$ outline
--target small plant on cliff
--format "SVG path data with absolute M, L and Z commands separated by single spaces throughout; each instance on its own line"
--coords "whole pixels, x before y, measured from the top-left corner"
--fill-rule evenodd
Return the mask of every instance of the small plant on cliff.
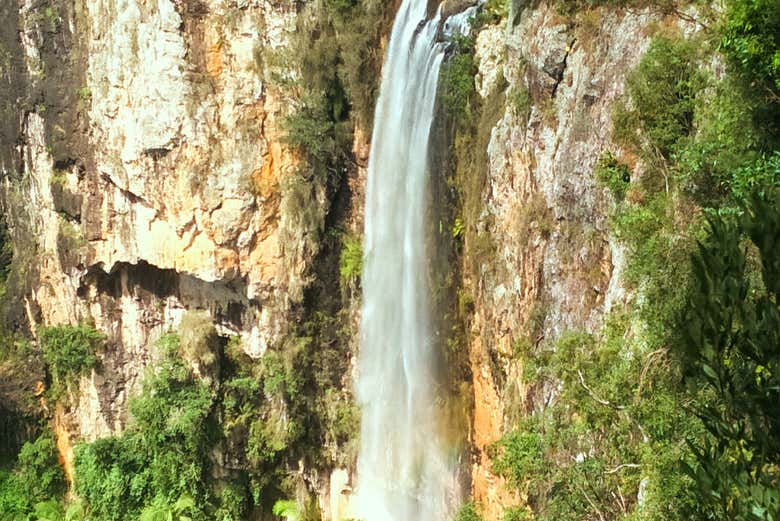
M 346 236 L 343 241 L 343 245 L 340 256 L 339 269 L 342 281 L 348 282 L 359 278 L 362 272 L 363 254 L 362 245 L 359 237 L 353 236 Z
M 67 325 L 42 328 L 38 336 L 43 356 L 48 366 L 52 379 L 51 393 L 56 400 L 78 377 L 88 374 L 97 364 L 96 352 L 102 345 L 105 340 L 104 336 L 93 328 L 83 324 L 76 326 Z
M 273 514 L 277 516 L 285 518 L 288 521 L 298 521 L 300 518 L 300 509 L 296 501 L 290 500 L 277 500 L 273 506 Z
M 472 502 L 467 502 L 462 505 L 457 514 L 454 521 L 482 521 L 483 519 L 481 515 L 478 510 L 477 506 Z
M 615 200 L 619 202 L 624 198 L 630 182 L 631 172 L 629 168 L 624 164 L 618 161 L 612 153 L 607 151 L 599 158 L 594 171 L 597 181 L 603 186 L 609 190 Z
M 476 86 L 475 79 L 477 72 L 477 68 L 473 52 L 474 43 L 471 38 L 460 36 L 453 39 L 454 55 L 443 66 L 440 78 L 440 98 L 444 107 L 457 123 L 464 124 L 472 117 L 475 108 Z
M 529 117 L 530 117 L 533 105 L 533 100 L 527 88 L 520 86 L 515 86 L 508 96 L 508 100 L 510 101 L 516 117 L 521 121 L 527 122 Z

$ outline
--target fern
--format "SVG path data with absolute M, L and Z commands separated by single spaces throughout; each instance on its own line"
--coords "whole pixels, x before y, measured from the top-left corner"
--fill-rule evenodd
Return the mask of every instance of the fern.
M 272 509 L 273 514 L 277 516 L 286 518 L 289 521 L 297 521 L 300 517 L 300 510 L 297 502 L 290 500 L 277 500 Z

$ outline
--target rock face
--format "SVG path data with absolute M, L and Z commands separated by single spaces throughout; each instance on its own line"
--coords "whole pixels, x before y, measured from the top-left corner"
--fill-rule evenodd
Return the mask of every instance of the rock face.
M 207 309 L 224 335 L 241 335 L 246 352 L 255 358 L 284 334 L 290 309 L 301 300 L 314 245 L 286 214 L 280 184 L 296 163 L 279 140 L 278 122 L 284 111 L 284 95 L 264 85 L 262 66 L 255 53 L 282 47 L 295 22 L 295 6 L 287 2 L 164 2 L 104 1 L 56 5 L 45 11 L 25 1 L 18 8 L 27 81 L 43 90 L 43 100 L 21 114 L 22 149 L 3 158 L 6 202 L 12 234 L 23 229 L 35 238 L 36 266 L 40 272 L 26 303 L 30 325 L 67 323 L 92 318 L 115 346 L 108 364 L 113 382 L 92 381 L 81 400 L 78 431 L 88 439 L 121 429 L 127 396 L 148 356 L 148 345 L 190 309 Z M 81 123 L 74 129 L 57 125 L 60 114 L 49 116 L 55 96 L 75 97 L 68 108 Z M 67 64 L 75 79 L 57 89 L 51 76 Z M 75 132 L 69 143 L 58 142 L 58 133 Z M 23 173 L 17 183 L 9 183 L 17 170 Z M 90 403 L 89 394 L 103 404 Z
M 477 277 L 467 281 L 476 300 L 470 354 L 474 391 L 472 494 L 483 505 L 485 520 L 501 520 L 504 508 L 520 502 L 492 472 L 487 448 L 513 426 L 518 411 L 529 411 L 543 407 L 555 395 L 555 388 L 532 394 L 523 384 L 523 367 L 512 357 L 513 343 L 524 337 L 533 344 L 554 339 L 570 329 L 597 333 L 607 312 L 633 298 L 622 286 L 623 253 L 621 245 L 608 233 L 606 219 L 609 201 L 592 173 L 601 153 L 620 150 L 612 141 L 611 119 L 614 104 L 623 93 L 626 74 L 638 63 L 653 37 L 646 29 L 653 23 L 680 24 L 683 30 L 694 30 L 679 20 L 667 20 L 650 10 L 626 11 L 599 8 L 590 12 L 586 25 L 562 18 L 553 7 L 543 4 L 520 11 L 515 25 L 487 26 L 476 36 L 477 90 L 484 99 L 497 88 L 504 89 L 507 99 L 489 140 L 487 180 L 480 199 L 484 201 L 479 226 L 494 248 L 489 259 L 477 259 L 480 266 Z
M 33 330 L 42 325 L 91 321 L 109 337 L 100 372 L 84 378 L 73 408 L 56 411 L 57 434 L 67 463 L 71 439 L 91 440 L 121 431 L 126 423 L 128 396 L 136 389 L 155 340 L 191 310 L 207 311 L 222 336 L 240 336 L 245 353 L 258 358 L 295 324 L 318 245 L 309 228 L 295 214 L 285 182 L 296 169 L 296 158 L 283 142 L 280 125 L 292 94 L 269 84 L 267 64 L 295 30 L 297 3 L 291 0 L 56 0 L 44 7 L 30 0 L 15 0 L 0 7 L 0 78 L 5 83 L 0 98 L 0 168 L 3 209 L 17 258 L 28 268 L 16 280 L 24 297 L 11 312 L 16 322 Z M 492 472 L 487 448 L 512 424 L 511 410 L 539 408 L 548 396 L 531 395 L 523 385 L 523 368 L 511 359 L 512 343 L 525 331 L 535 343 L 570 329 L 596 330 L 610 308 L 632 297 L 621 288 L 622 250 L 606 231 L 607 202 L 591 171 L 602 152 L 611 148 L 611 105 L 623 93 L 625 73 L 638 62 L 650 40 L 645 28 L 663 19 L 650 11 L 594 10 L 588 26 L 571 24 L 545 3 L 526 8 L 512 1 L 512 24 L 486 26 L 477 34 L 478 92 L 485 100 L 499 88 L 507 94 L 488 146 L 489 165 L 479 228 L 494 246 L 490 258 L 471 259 L 482 267 L 464 283 L 475 299 L 468 358 L 473 378 L 471 488 L 488 521 L 501 518 L 504 507 L 520 502 Z M 357 174 L 348 180 L 356 203 L 344 219 L 353 230 L 360 228 L 368 137 L 356 131 Z M 329 479 L 332 496 L 324 509 L 348 517 L 349 472 L 338 470 Z M 320 220 L 329 210 L 323 187 L 312 186 L 312 205 Z M 473 1 L 446 1 L 444 9 L 456 13 Z
M 142 2 L 144 1 L 52 2 L 45 7 L 29 1 L 2 8 L 19 29 L 2 34 L 3 76 L 12 87 L 4 91 L 2 108 L 11 125 L 3 129 L 0 169 L 3 177 L 3 205 L 18 264 L 27 266 L 18 283 L 24 299 L 12 313 L 30 327 L 90 321 L 109 338 L 100 371 L 83 380 L 70 408 L 55 411 L 56 430 L 68 469 L 71 452 L 69 440 L 90 440 L 122 431 L 127 419 L 128 397 L 136 390 L 157 337 L 176 326 L 188 310 L 206 310 L 222 336 L 239 336 L 245 353 L 255 358 L 283 338 L 295 319 L 318 243 L 289 211 L 283 184 L 297 163 L 281 140 L 279 122 L 286 113 L 287 94 L 266 85 L 263 57 L 284 46 L 295 27 L 296 3 L 283 1 Z M 323 218 L 328 206 L 315 185 L 314 213 Z

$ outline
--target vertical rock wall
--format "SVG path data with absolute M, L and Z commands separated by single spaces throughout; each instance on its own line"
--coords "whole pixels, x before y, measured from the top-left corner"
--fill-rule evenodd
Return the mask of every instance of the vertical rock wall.
M 602 153 L 620 149 L 612 140 L 611 122 L 614 104 L 623 94 L 627 72 L 636 66 L 649 45 L 654 25 L 680 26 L 683 30 L 694 31 L 693 25 L 648 9 L 632 11 L 598 7 L 575 20 L 561 16 L 555 8 L 544 3 L 518 11 L 514 24 L 487 26 L 476 36 L 477 89 L 485 100 L 495 88 L 504 89 L 506 102 L 498 122 L 492 130 L 488 151 L 489 162 L 478 229 L 491 246 L 489 259 L 467 249 L 465 263 L 478 265 L 476 277 L 466 275 L 466 285 L 474 296 L 475 308 L 471 330 L 470 361 L 473 378 L 474 406 L 472 418 L 472 493 L 483 504 L 485 520 L 501 520 L 504 508 L 521 502 L 492 471 L 488 448 L 513 426 L 519 415 L 544 406 L 555 398 L 556 388 L 529 389 L 524 385 L 523 366 L 513 354 L 516 342 L 549 343 L 568 330 L 581 330 L 597 334 L 608 311 L 633 299 L 621 284 L 624 250 L 608 230 L 609 198 L 596 182 L 593 169 Z
M 0 170 L 3 180 L 3 204 L 21 271 L 18 275 L 20 320 L 32 327 L 92 320 L 109 338 L 101 370 L 85 383 L 74 410 L 62 412 L 68 431 L 88 440 L 122 430 L 128 397 L 149 359 L 150 347 L 161 333 L 176 326 L 186 310 L 207 310 L 223 336 L 240 335 L 245 352 L 256 358 L 286 334 L 310 277 L 308 269 L 317 248 L 316 241 L 285 210 L 284 179 L 295 169 L 295 159 L 281 142 L 279 126 L 290 93 L 277 91 L 265 81 L 267 59 L 284 47 L 295 26 L 296 3 L 287 1 L 103 1 L 21 2 L 3 9 L 14 28 L 4 25 L 2 37 L 3 79 L 10 87 L 3 91 L 4 126 Z M 313 202 L 321 216 L 328 211 L 324 195 Z

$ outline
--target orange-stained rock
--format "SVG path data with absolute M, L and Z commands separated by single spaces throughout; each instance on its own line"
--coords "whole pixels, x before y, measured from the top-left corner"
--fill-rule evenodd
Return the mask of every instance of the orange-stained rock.
M 492 473 L 492 462 L 488 453 L 488 448 L 502 437 L 503 431 L 503 416 L 504 404 L 491 375 L 489 356 L 478 336 L 472 345 L 469 358 L 473 377 L 474 407 L 472 424 L 474 457 L 472 469 L 472 492 L 474 501 L 481 505 L 483 518 L 487 521 L 497 521 L 502 519 L 505 508 L 520 504 L 520 496 L 507 488 L 505 479 Z M 475 327 L 479 324 L 480 318 L 475 316 Z
M 252 271 L 260 281 L 272 281 L 279 277 L 280 273 L 282 255 L 279 246 L 279 241 L 278 234 L 274 233 L 258 243 L 250 255 L 249 262 Z
M 69 484 L 73 484 L 74 468 L 73 459 L 74 461 L 73 447 L 71 441 L 69 429 L 65 423 L 65 412 L 61 406 L 58 406 L 55 412 L 53 424 L 56 443 L 58 454 L 58 462 L 63 468 L 66 480 Z
M 252 174 L 253 185 L 259 197 L 267 201 L 277 199 L 279 194 L 279 184 L 282 168 L 291 166 L 293 163 L 292 155 L 284 149 L 280 143 L 276 142 L 272 142 L 268 144 L 266 155 L 264 153 L 262 167 Z
M 213 44 L 208 47 L 207 52 L 206 67 L 208 74 L 215 78 L 221 75 L 223 70 L 222 47 L 222 42 L 220 41 Z

